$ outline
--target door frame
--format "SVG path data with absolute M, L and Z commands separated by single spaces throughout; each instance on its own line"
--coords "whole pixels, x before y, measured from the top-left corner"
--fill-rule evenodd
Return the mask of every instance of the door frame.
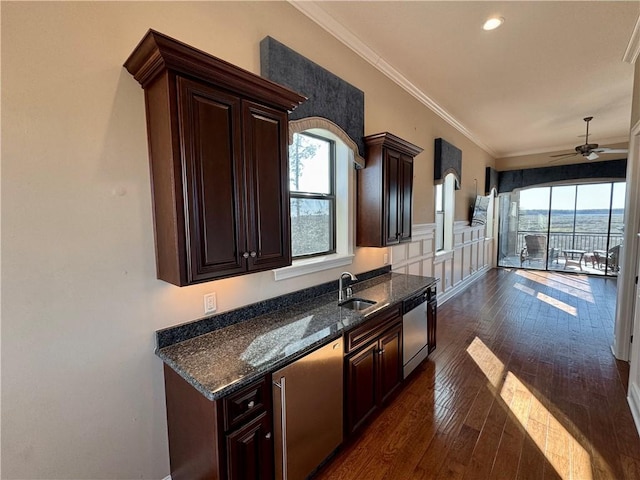
M 612 352 L 617 359 L 627 361 L 632 360 L 631 369 L 640 362 L 640 339 L 636 340 L 635 348 L 632 349 L 631 336 L 634 327 L 633 323 L 634 307 L 640 308 L 640 305 L 635 305 L 635 295 L 636 291 L 635 278 L 638 274 L 638 234 L 640 227 L 640 120 L 632 128 L 630 133 L 629 152 L 627 162 L 625 212 L 624 222 L 626 226 L 623 238 L 623 246 L 621 260 L 621 269 L 617 281 L 617 301 Z

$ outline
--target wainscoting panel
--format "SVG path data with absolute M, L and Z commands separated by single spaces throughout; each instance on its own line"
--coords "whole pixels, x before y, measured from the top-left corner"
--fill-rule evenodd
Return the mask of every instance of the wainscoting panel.
M 494 266 L 491 255 L 494 239 L 485 237 L 485 226 L 479 226 L 471 227 L 468 222 L 456 222 L 454 226 L 454 245 L 452 251 L 440 252 L 436 253 L 434 240 L 435 224 L 428 224 L 412 225 L 412 241 L 391 247 L 390 251 L 392 268 L 395 272 L 426 276 L 432 276 L 438 278 L 438 302 L 442 303 L 466 287 L 479 278 L 487 271 Z

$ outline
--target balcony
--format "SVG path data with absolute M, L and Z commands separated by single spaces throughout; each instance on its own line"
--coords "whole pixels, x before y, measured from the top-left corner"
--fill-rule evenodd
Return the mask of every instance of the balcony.
M 511 247 L 506 255 L 499 259 L 499 265 L 507 267 L 521 267 L 521 261 L 520 254 L 525 246 L 524 235 L 540 235 L 548 238 L 546 264 L 542 259 L 538 258 L 525 261 L 523 267 L 537 269 L 544 269 L 566 271 L 575 271 L 592 274 L 617 276 L 619 269 L 618 265 L 619 254 L 614 247 L 621 246 L 623 239 L 622 233 L 600 233 L 552 232 L 547 235 L 546 232 L 518 230 L 515 234 L 515 238 L 510 238 L 508 243 Z M 571 253 L 571 251 L 581 251 L 585 254 Z M 612 252 L 607 255 L 607 251 Z

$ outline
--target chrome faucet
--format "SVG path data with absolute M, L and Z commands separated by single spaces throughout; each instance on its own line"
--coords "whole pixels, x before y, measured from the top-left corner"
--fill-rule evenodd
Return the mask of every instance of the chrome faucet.
M 350 298 L 353 294 L 351 286 L 347 286 L 346 291 L 343 287 L 343 279 L 346 277 L 350 278 L 351 281 L 356 281 L 357 277 L 353 274 L 349 272 L 342 272 L 339 278 L 339 303 L 345 302 L 345 299 Z

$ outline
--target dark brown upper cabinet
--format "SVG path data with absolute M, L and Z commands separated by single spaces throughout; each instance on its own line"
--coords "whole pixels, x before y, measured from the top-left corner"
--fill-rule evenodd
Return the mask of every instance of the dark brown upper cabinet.
M 357 230 L 356 237 L 358 246 L 383 247 L 409 241 L 411 237 L 412 207 L 413 173 L 413 160 L 423 149 L 389 133 L 381 133 L 365 137 L 366 153 L 366 168 L 358 170 L 357 221 Z
M 282 267 L 291 264 L 288 161 L 287 154 L 288 130 L 288 113 L 306 99 L 296 93 L 151 29 L 123 65 L 144 88 L 155 225 L 157 275 L 159 279 L 181 286 L 247 273 Z

